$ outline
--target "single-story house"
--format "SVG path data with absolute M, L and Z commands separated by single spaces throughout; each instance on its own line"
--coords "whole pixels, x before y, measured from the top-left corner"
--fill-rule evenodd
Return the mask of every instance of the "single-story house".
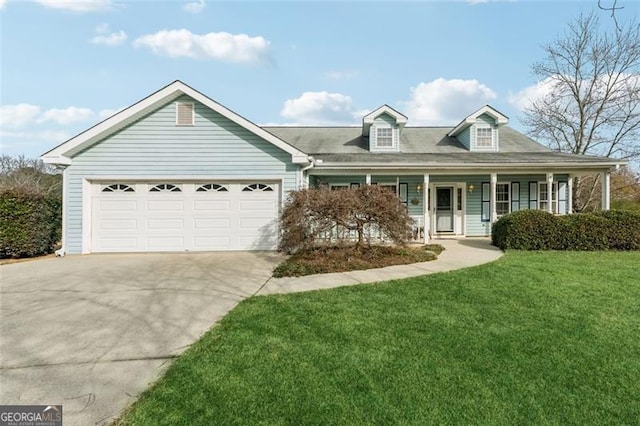
M 572 211 L 572 176 L 602 173 L 602 208 L 609 209 L 610 172 L 625 162 L 615 159 L 554 152 L 507 126 L 508 118 L 491 106 L 484 106 L 465 118 L 455 127 L 407 127 L 408 117 L 385 104 L 362 118 L 362 126 L 340 127 L 289 127 L 259 126 L 180 81 L 176 81 L 43 154 L 43 162 L 63 168 L 63 253 L 247 250 L 271 250 L 277 247 L 278 231 L 277 218 L 289 191 L 310 186 L 338 189 L 368 184 L 384 185 L 396 193 L 416 222 L 416 235 L 425 241 L 442 236 L 488 236 L 493 222 L 502 214 L 523 209 L 542 209 L 559 215 Z

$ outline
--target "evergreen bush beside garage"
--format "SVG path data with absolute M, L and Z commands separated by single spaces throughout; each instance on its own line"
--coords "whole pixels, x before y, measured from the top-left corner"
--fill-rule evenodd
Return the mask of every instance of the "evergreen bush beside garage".
M 60 197 L 53 195 L 46 195 L 33 191 L 22 189 L 5 189 L 0 191 L 0 258 L 14 258 L 31 257 L 51 253 L 60 239 L 62 214 Z
M 505 215 L 498 219 L 492 229 L 492 244 L 502 249 L 537 250 L 640 250 L 640 212 L 628 211 L 606 211 L 555 216 L 547 212 L 536 210 L 524 210 Z

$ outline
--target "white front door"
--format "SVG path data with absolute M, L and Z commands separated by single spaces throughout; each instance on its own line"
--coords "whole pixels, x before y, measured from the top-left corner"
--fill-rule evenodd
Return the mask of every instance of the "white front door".
M 146 252 L 169 251 L 256 250 L 274 250 L 277 244 L 277 220 L 279 209 L 279 185 L 271 182 L 198 182 L 152 182 L 138 183 L 124 182 L 116 183 L 107 182 L 93 185 L 92 205 L 91 252 Z
M 442 187 L 438 186 L 436 189 L 436 209 L 435 213 L 436 217 L 436 232 L 454 232 L 454 187 Z

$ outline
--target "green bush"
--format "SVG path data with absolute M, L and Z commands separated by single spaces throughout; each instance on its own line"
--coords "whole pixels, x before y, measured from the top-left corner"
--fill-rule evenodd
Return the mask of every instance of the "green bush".
M 608 223 L 607 236 L 609 249 L 616 250 L 640 250 L 640 211 L 609 210 L 601 212 L 591 213 L 594 215 L 603 217 Z
M 543 211 L 533 210 L 525 210 L 506 215 L 498 219 L 492 228 L 492 243 L 502 249 L 539 250 L 640 250 L 640 213 L 631 211 L 607 211 L 556 216 Z
M 555 216 L 547 212 L 539 210 L 522 210 L 500 217 L 494 224 L 492 228 L 492 244 L 503 249 L 540 250 L 557 248 L 559 232 L 558 222 Z
M 16 258 L 36 256 L 52 252 L 60 239 L 61 229 L 61 201 L 59 196 L 53 195 L 46 195 L 31 191 L 16 189 L 5 189 L 0 192 L 0 258 Z

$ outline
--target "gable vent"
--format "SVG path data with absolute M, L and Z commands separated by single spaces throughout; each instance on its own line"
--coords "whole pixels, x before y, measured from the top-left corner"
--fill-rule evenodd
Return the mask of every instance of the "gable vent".
M 176 104 L 176 125 L 194 125 L 194 103 L 178 102 Z

